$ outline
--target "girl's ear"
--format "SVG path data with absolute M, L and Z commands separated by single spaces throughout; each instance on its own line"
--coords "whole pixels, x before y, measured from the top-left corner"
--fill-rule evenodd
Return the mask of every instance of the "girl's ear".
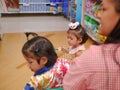
M 41 59 L 39 63 L 40 64 L 41 64 L 45 65 L 48 61 L 47 57 L 41 57 Z
M 79 45 L 82 41 L 82 38 L 79 38 L 78 41 Z

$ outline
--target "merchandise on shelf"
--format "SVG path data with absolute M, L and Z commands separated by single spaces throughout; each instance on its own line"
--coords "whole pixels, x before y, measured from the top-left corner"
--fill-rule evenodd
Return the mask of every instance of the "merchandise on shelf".
M 95 33 L 98 29 L 99 23 L 95 20 L 89 16 L 85 15 L 84 23 L 87 28 L 92 29 Z
M 4 0 L 4 1 L 6 5 L 6 9 L 7 7 L 8 12 L 18 12 L 19 10 L 19 0 Z
M 98 35 L 98 37 L 103 43 L 107 38 L 107 36 L 102 36 L 104 35 L 99 34 L 99 30 L 97 31 Z
M 98 13 L 100 12 L 101 8 L 100 9 L 100 0 L 89 0 L 85 0 L 85 20 L 84 21 L 85 25 L 89 27 L 90 29 L 95 30 L 95 28 L 96 27 L 97 27 L 96 30 L 97 28 L 98 30 L 98 26 L 96 25 L 99 25 Z M 99 3 L 97 3 L 98 1 L 99 1 Z M 89 23 L 90 23 L 90 24 L 89 25 Z
M 0 4 L 0 11 L 2 11 L 2 13 L 12 13 L 10 12 L 15 13 L 56 13 L 54 14 L 60 13 L 62 12 L 63 2 L 63 0 L 2 0 L 2 2 L 1 0 L 2 4 Z M 2 10 L 1 8 L 2 5 Z
M 21 1 L 20 6 L 20 11 L 23 12 L 32 12 L 30 13 L 34 12 L 37 13 L 35 12 L 42 13 L 52 13 L 56 14 L 60 12 L 62 12 L 62 3 L 63 5 L 62 0 L 44 0 L 30 1 L 26 1 L 28 2 L 21 0 L 20 3 Z
M 85 10 L 86 8 L 85 13 L 86 13 L 92 16 L 94 15 L 93 11 L 92 10 L 92 6 L 94 5 L 91 0 L 85 0 Z
M 98 15 L 101 10 L 101 8 L 100 4 L 95 4 L 92 6 L 92 10 L 94 14 L 92 15 L 97 18 L 98 18 Z
M 83 9 L 83 3 L 82 5 L 83 1 L 84 0 L 75 0 L 76 8 L 76 21 L 82 23 L 82 19 Z
M 56 13 L 62 12 L 63 2 L 63 0 L 50 0 L 50 4 L 53 8 L 53 14 L 58 14 Z
M 1 13 L 8 12 L 8 7 L 5 3 L 4 0 L 1 0 L 0 3 L 0 7 L 1 11 L 0 9 Z
M 4 12 L 3 11 L 2 0 L 1 2 L 0 0 L 0 12 Z M 1 14 L 2 13 L 0 13 L 0 14 Z
M 81 17 L 82 19 L 82 8 L 83 10 L 82 6 L 82 2 L 84 1 L 80 0 L 64 0 L 64 4 L 63 7 L 64 5 L 63 12 L 69 19 L 71 21 L 75 20 L 76 21 L 81 23 L 82 21 Z
M 100 0 L 86 0 L 85 3 L 85 14 L 88 15 L 94 19 L 98 21 L 99 21 L 98 18 L 98 14 L 101 10 L 100 3 Z M 97 3 L 98 1 L 99 3 Z
M 102 39 L 101 41 L 100 35 L 96 32 L 98 32 L 99 22 L 98 15 L 101 10 L 100 4 L 101 2 L 101 0 L 85 0 L 85 2 L 84 9 L 85 7 L 84 15 L 84 19 L 83 24 L 86 29 L 86 31 L 91 38 L 95 41 L 99 43 L 102 43 L 103 41 Z
M 70 3 L 70 21 L 74 20 L 76 17 L 76 5 L 74 0 L 71 0 Z
M 63 7 L 63 12 L 68 18 L 69 16 L 69 0 L 64 0 Z

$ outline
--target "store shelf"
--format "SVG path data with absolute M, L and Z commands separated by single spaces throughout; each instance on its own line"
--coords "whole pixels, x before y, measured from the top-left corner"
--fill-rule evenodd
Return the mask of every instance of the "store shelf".
M 76 19 L 76 9 L 77 5 L 75 4 L 75 0 L 70 0 L 69 5 L 69 7 L 70 11 L 69 9 L 70 16 L 69 20 L 70 18 L 70 22 L 71 21 L 75 19 Z
M 21 11 L 18 13 L 53 13 L 53 11 Z
M 84 27 L 86 32 L 91 39 L 99 44 L 103 43 L 103 41 L 102 41 L 98 38 L 98 34 L 92 30 L 88 28 L 85 26 Z
M 86 32 L 89 36 L 91 39 L 100 44 L 101 43 L 102 43 L 104 42 L 99 39 L 99 34 L 98 36 L 97 32 L 99 25 L 100 21 L 97 17 L 93 16 L 97 14 L 95 14 L 95 7 L 94 9 L 92 8 L 96 5 L 93 3 L 94 2 L 90 0 L 83 0 L 82 5 L 83 3 L 82 11 L 83 9 L 82 16 L 82 24 L 85 28 Z M 99 0 L 94 1 L 96 0 L 93 1 L 96 2 L 99 2 L 101 0 L 97 1 Z M 97 11 L 99 9 L 97 8 L 96 8 Z
M 5 3 L 4 0 L 2 0 L 0 4 L 2 6 L 2 10 L 1 11 L 0 9 L 1 13 L 7 14 L 20 13 L 51 13 L 55 14 L 63 12 L 62 11 L 62 7 L 64 3 L 63 1 L 50 2 L 50 0 L 39 0 L 33 1 L 35 0 L 31 1 L 33 0 L 19 0 L 19 3 L 17 4 L 19 7 L 20 8 L 15 8 L 15 6 L 11 8 L 10 9 L 11 6 L 6 5 L 9 3 Z
M 93 16 L 89 14 L 85 13 L 85 15 L 86 15 L 97 21 L 99 24 L 100 20 Z
M 19 4 L 47 4 L 54 5 L 59 4 L 63 4 L 65 2 L 28 2 L 30 3 L 19 2 Z
M 63 7 L 63 14 L 69 18 L 70 17 L 69 6 L 70 6 L 69 3 L 70 5 L 69 0 L 64 0 Z

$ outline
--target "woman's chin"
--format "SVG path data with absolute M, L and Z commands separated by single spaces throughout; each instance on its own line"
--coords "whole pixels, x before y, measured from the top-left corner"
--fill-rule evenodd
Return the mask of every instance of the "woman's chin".
M 106 36 L 106 33 L 105 33 L 103 28 L 101 24 L 99 25 L 99 29 L 98 33 L 101 35 Z

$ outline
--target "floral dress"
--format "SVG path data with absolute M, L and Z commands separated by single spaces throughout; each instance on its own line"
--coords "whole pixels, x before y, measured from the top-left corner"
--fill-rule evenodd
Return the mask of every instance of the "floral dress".
M 63 78 L 69 68 L 69 64 L 70 64 L 68 60 L 67 62 L 67 60 L 63 58 L 59 58 L 53 67 L 53 68 L 46 72 L 42 74 L 34 76 L 31 76 L 30 81 L 29 81 L 24 89 L 25 90 L 45 90 L 47 88 L 59 88 L 63 86 L 62 84 L 63 80 Z

